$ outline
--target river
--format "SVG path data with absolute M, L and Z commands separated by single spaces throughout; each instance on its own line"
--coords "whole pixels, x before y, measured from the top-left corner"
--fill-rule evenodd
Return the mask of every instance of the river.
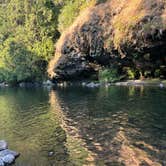
M 112 166 L 132 166 L 147 165 L 162 166 L 166 164 L 166 89 L 155 87 L 115 87 L 115 86 L 96 88 L 79 87 L 69 86 L 71 87 L 50 89 L 44 88 L 6 88 L 0 89 L 0 140 L 5 139 L 9 144 L 9 148 L 21 153 L 14 166 L 81 166 L 92 165 L 101 166 L 105 165 Z

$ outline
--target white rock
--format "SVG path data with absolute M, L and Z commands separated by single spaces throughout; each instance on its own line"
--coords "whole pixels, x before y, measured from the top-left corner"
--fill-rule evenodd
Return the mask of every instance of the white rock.
M 126 86 L 130 84 L 131 83 L 125 82 L 118 82 L 114 84 L 117 86 Z
M 101 84 L 92 82 L 88 84 L 87 83 L 86 87 L 92 88 L 100 86 L 100 85 Z
M 4 166 L 5 165 L 3 161 L 3 160 L 0 159 L 0 166 Z
M 45 85 L 53 85 L 53 83 L 49 80 L 45 81 L 42 83 Z
M 6 141 L 2 140 L 0 140 L 0 151 L 3 150 L 7 149 L 8 147 L 8 145 Z
M 163 88 L 165 86 L 161 83 L 159 84 L 160 88 Z
M 2 161 L 7 164 L 10 164 L 14 162 L 15 158 L 12 154 L 9 154 L 1 158 Z
M 54 154 L 53 150 L 52 152 L 51 150 L 48 154 L 49 156 L 53 156 Z

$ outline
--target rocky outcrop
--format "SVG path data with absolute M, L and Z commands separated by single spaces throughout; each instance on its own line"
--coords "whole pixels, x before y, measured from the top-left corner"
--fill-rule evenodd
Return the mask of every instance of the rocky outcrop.
M 163 78 L 166 74 L 166 4 L 165 0 L 112 0 L 88 9 L 81 14 L 67 31 L 63 33 L 56 45 L 56 49 L 55 56 L 49 65 L 48 72 L 50 77 L 63 79 L 84 78 L 98 72 L 103 66 L 106 67 L 116 66 L 121 74 L 123 73 L 125 67 L 129 67 L 140 72 L 144 75 L 145 71 L 150 72 L 150 76 L 154 76 L 155 71 L 159 71 Z

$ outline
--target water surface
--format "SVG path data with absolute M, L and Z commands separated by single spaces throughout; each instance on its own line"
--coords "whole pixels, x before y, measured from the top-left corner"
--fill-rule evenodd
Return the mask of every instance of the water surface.
M 4 139 L 9 142 L 9 147 L 21 153 L 21 155 L 16 161 L 15 166 L 32 166 L 79 165 L 128 165 L 126 166 L 135 165 L 166 165 L 166 89 L 162 89 L 153 87 L 120 87 L 98 88 L 92 89 L 80 87 L 67 87 L 65 88 L 55 88 L 50 90 L 42 88 L 37 89 L 29 88 L 12 88 L 0 89 L 0 139 Z

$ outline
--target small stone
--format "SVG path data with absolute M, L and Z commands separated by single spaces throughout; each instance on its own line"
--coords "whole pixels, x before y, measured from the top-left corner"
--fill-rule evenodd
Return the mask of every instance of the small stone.
M 10 164 L 14 162 L 15 158 L 12 154 L 9 154 L 1 158 L 2 161 L 7 164 Z
M 0 159 L 0 166 L 4 166 L 5 165 L 2 159 Z
M 48 154 L 50 157 L 54 155 L 54 152 L 52 151 L 51 150 Z
M 0 142 L 0 151 L 3 150 L 7 149 L 8 147 L 8 145 L 6 141 L 2 140 Z

